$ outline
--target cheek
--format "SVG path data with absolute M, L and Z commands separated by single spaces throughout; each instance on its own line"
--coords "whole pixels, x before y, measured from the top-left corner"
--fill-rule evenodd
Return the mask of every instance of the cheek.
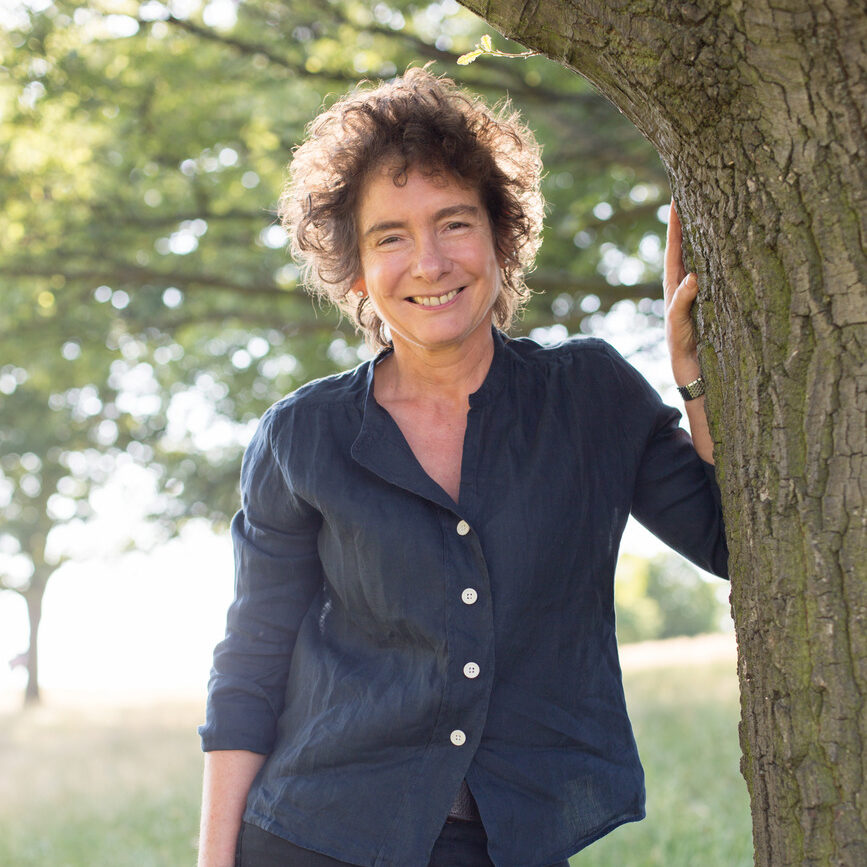
M 364 277 L 365 283 L 371 296 L 382 294 L 383 290 L 387 291 L 391 283 L 393 283 L 392 273 L 394 269 L 391 262 L 375 259 L 372 261 L 363 262 L 362 269 Z
M 368 300 L 375 312 L 384 320 L 390 318 L 389 311 L 394 312 L 395 307 L 404 295 L 400 288 L 404 285 L 401 276 L 403 269 L 390 257 L 387 261 L 370 264 L 364 271 Z
M 471 242 L 454 251 L 454 260 L 461 263 L 464 268 L 480 276 L 499 273 L 500 269 L 494 248 L 486 242 L 475 239 Z

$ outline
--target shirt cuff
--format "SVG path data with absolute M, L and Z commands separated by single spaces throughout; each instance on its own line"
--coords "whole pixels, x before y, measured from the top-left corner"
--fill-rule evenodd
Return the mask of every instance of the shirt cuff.
M 246 750 L 264 755 L 271 754 L 276 739 L 277 718 L 267 701 L 257 699 L 247 693 L 232 690 L 209 695 L 205 723 L 198 728 L 203 751 L 224 750 Z

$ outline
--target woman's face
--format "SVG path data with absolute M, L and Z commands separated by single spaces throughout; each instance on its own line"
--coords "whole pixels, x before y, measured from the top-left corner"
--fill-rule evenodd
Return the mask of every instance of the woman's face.
M 452 348 L 469 341 L 489 338 L 493 306 L 501 289 L 501 276 L 489 217 L 477 191 L 462 184 L 449 174 L 428 176 L 411 168 L 402 187 L 393 183 L 394 167 L 387 164 L 372 174 L 363 187 L 357 217 L 362 275 L 352 288 L 365 292 L 378 315 L 389 327 L 397 351 L 402 342 L 430 351 Z

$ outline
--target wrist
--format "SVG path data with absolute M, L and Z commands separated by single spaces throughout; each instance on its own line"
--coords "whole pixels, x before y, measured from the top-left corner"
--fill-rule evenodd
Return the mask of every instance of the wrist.
M 684 386 L 700 377 L 701 375 L 701 369 L 697 357 L 692 356 L 678 359 L 672 358 L 671 366 L 675 384 L 679 387 Z

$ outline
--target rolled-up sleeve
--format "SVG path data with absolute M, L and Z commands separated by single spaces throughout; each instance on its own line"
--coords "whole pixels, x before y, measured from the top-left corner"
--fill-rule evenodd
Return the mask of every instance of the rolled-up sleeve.
M 643 443 L 643 450 L 639 457 L 633 491 L 631 510 L 635 518 L 669 546 L 700 567 L 721 577 L 727 577 L 728 552 L 719 491 L 713 466 L 700 459 L 689 435 L 679 424 L 681 416 L 679 411 L 665 404 L 643 376 L 610 348 L 606 347 L 616 372 L 619 399 L 630 411 L 622 416 L 618 426 L 625 429 L 628 442 Z
M 317 539 L 321 515 L 294 494 L 281 461 L 276 457 L 273 440 L 277 414 L 273 408 L 264 416 L 244 456 L 241 475 L 242 508 L 233 519 L 231 527 L 235 558 L 235 598 L 228 612 L 226 638 L 216 646 L 209 684 L 206 721 L 199 729 L 203 750 L 243 749 L 263 754 L 270 753 L 275 739 L 277 722 L 283 707 L 292 651 L 303 619 L 322 581 Z M 291 437 L 281 436 L 281 443 L 291 441 Z
M 689 436 L 678 424 L 679 414 L 661 404 L 661 412 L 668 410 L 668 416 L 650 439 L 644 453 L 634 491 L 632 511 L 636 519 L 672 548 L 700 567 L 721 577 L 727 577 L 728 552 L 719 494 L 713 466 L 703 461 L 696 452 Z

